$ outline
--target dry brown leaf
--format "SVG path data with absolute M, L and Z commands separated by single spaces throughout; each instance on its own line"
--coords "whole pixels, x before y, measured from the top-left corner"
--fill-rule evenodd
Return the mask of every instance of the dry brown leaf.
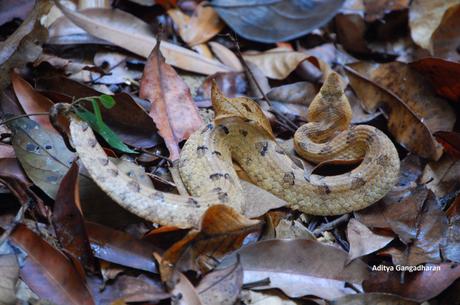
M 352 87 L 364 104 L 363 106 L 367 111 L 372 112 L 380 107 L 388 119 L 388 126 L 389 130 L 400 144 L 410 151 L 417 153 L 420 157 L 429 158 L 435 160 L 439 159 L 442 154 L 442 147 L 434 138 L 431 131 L 411 108 L 402 100 L 396 95 L 373 81 L 360 71 L 363 69 L 355 70 L 354 68 L 361 66 L 368 66 L 364 63 L 358 63 L 345 68 Z M 446 118 L 433 117 L 433 121 L 448 125 L 452 124 L 451 119 L 451 110 L 447 109 L 448 116 L 445 122 L 441 121 Z M 428 104 L 428 109 L 430 105 L 442 113 L 446 111 L 439 108 L 439 105 Z M 422 97 L 418 96 L 413 102 L 416 102 Z M 416 96 L 416 92 L 412 92 Z
M 411 36 L 415 43 L 424 48 L 433 51 L 432 38 L 433 34 L 440 24 L 444 14 L 448 8 L 458 3 L 458 0 L 414 0 L 411 4 L 409 12 L 409 23 L 411 30 Z
M 432 35 L 432 40 L 433 56 L 439 57 L 450 60 L 455 61 L 460 61 L 460 55 L 458 48 L 460 43 L 460 34 L 458 30 L 460 27 L 460 3 L 456 2 L 459 4 L 449 7 L 445 13 L 439 26 Z
M 264 289 L 278 288 L 291 297 L 299 297 L 307 295 L 313 295 L 330 300 L 353 292 L 344 286 L 344 281 L 358 284 L 368 276 L 367 265 L 357 259 L 346 266 L 347 252 L 332 246 L 328 246 L 316 241 L 300 239 L 292 240 L 266 240 L 251 244 L 244 247 L 224 260 L 223 265 L 234 263 L 238 255 L 244 270 L 244 284 L 261 281 L 269 278 L 269 284 L 255 288 Z
M 240 247 L 246 235 L 261 228 L 261 222 L 257 220 L 251 220 L 241 215 L 230 207 L 223 205 L 213 205 L 203 214 L 200 230 L 191 230 L 188 235 L 176 243 L 169 249 L 165 252 L 160 262 L 160 271 L 162 279 L 169 287 L 174 287 L 177 276 L 177 271 L 195 270 L 197 271 L 206 270 L 211 258 L 218 258 L 227 253 Z
M 145 66 L 143 76 L 140 83 L 140 97 L 148 99 L 152 102 L 152 107 L 150 111 L 150 115 L 153 119 L 170 152 L 170 159 L 175 160 L 179 158 L 179 150 L 178 143 L 186 139 L 201 126 L 202 121 L 197 108 L 191 96 L 190 89 L 171 66 L 166 63 L 163 56 L 160 51 L 160 44 L 159 42 L 152 52 Z
M 428 163 L 423 172 L 423 175 L 421 179 L 421 183 L 426 183 L 426 186 L 435 193 L 436 197 L 441 198 L 446 197 L 448 198 L 458 190 L 460 182 L 460 161 L 453 158 L 445 154 L 440 160 L 436 162 L 432 162 Z
M 218 15 L 212 7 L 205 5 L 202 1 L 196 8 L 192 16 L 191 17 L 185 14 L 179 9 L 171 9 L 167 11 L 168 15 L 172 18 L 174 22 L 178 27 L 180 36 L 189 46 L 192 46 L 207 42 L 211 38 L 220 32 L 224 28 L 225 24 L 220 19 Z
M 245 204 L 243 208 L 245 216 L 251 218 L 258 217 L 263 215 L 270 210 L 282 207 L 287 205 L 287 202 L 277 197 L 271 193 L 261 188 L 256 185 L 246 181 L 240 179 L 240 183 L 243 189 L 244 194 L 245 198 Z
M 366 293 L 362 294 L 358 294 L 345 296 L 338 299 L 332 301 L 327 305 L 366 305 L 370 304 L 387 305 L 419 305 L 420 303 L 412 300 L 403 298 L 397 295 L 392 294 L 388 293 Z
M 206 275 L 200 282 L 196 289 L 198 292 L 202 301 L 203 305 L 212 305 L 216 304 L 225 305 L 234 305 L 240 294 L 243 282 L 243 270 L 241 265 L 238 261 L 236 264 L 222 269 L 218 269 Z
M 187 278 L 184 274 L 180 273 L 178 277 L 178 281 L 171 292 L 172 295 L 171 302 L 172 305 L 207 305 L 203 303 L 196 289 L 193 285 Z
M 228 98 L 222 94 L 222 93 L 215 82 L 213 82 L 211 93 L 211 98 L 216 115 L 215 121 L 217 122 L 221 119 L 232 117 L 239 117 L 253 121 L 257 125 L 274 138 L 270 123 L 259 106 L 250 99 L 246 97 Z
M 384 247 L 394 239 L 394 237 L 386 236 L 373 233 L 371 230 L 354 218 L 349 221 L 347 228 L 347 237 L 350 244 L 349 261 L 351 261 L 356 258 L 369 254 L 378 250 Z
M 15 254 L 2 254 L 0 257 L 0 271 L 2 275 L 0 279 L 0 304 L 5 305 L 12 305 L 16 304 L 16 288 L 17 282 L 19 278 L 19 265 Z
M 115 9 L 89 9 L 82 12 L 71 11 L 60 4 L 58 0 L 54 1 L 67 17 L 90 34 L 113 43 L 134 53 L 144 57 L 148 57 L 157 41 L 151 32 L 149 25 L 136 17 L 125 12 Z M 192 51 L 164 41 L 161 45 L 162 52 L 166 59 L 167 63 L 182 69 L 198 73 L 210 75 L 219 72 L 229 72 L 231 69 L 216 61 L 208 59 Z
M 278 48 L 263 52 L 248 52 L 243 54 L 243 58 L 247 61 L 257 65 L 257 67 L 263 71 L 264 75 L 269 78 L 276 79 L 284 79 L 299 66 L 299 64 L 311 57 L 310 55 L 303 53 L 294 51 L 290 51 L 282 48 Z

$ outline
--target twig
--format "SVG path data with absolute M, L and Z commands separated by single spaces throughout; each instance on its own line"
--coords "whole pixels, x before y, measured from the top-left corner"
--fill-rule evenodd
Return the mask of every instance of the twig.
M 270 105 L 272 112 L 273 112 L 284 122 L 286 126 L 290 131 L 294 132 L 297 130 L 298 126 L 282 113 L 277 111 L 273 106 L 272 102 L 271 101 L 266 94 L 262 89 L 259 83 L 252 72 L 252 71 L 247 64 L 241 53 L 238 41 L 232 35 L 228 34 L 230 38 L 234 43 L 236 48 L 236 54 L 238 58 L 241 62 L 245 70 L 252 80 L 263 97 L 266 102 Z
M 266 286 L 270 285 L 271 282 L 269 277 L 268 277 L 261 280 L 244 284 L 242 286 L 243 289 L 250 289 L 262 286 Z
M 49 112 L 36 112 L 38 113 L 33 113 L 17 115 L 13 117 L 11 117 L 0 122 L 0 125 L 3 125 L 15 120 L 25 117 L 33 116 L 44 115 L 49 115 Z
M 322 224 L 319 228 L 315 229 L 313 232 L 314 235 L 317 236 L 321 235 L 323 232 L 334 229 L 336 227 L 341 224 L 345 222 L 350 218 L 350 214 L 346 214 L 330 222 Z

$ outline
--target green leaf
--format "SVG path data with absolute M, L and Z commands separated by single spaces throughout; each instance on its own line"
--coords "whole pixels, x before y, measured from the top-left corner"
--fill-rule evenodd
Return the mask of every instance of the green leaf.
M 102 95 L 98 97 L 100 98 L 99 99 L 102 104 L 106 109 L 110 109 L 114 107 L 116 103 L 115 99 L 112 96 L 108 95 Z
M 95 113 L 93 113 L 81 107 L 75 107 L 75 112 L 79 117 L 87 122 L 91 127 L 94 130 L 103 137 L 106 142 L 112 147 L 120 151 L 127 153 L 137 154 L 137 152 L 131 149 L 126 145 L 122 141 L 115 132 L 114 132 L 103 122 L 99 107 L 96 101 L 94 99 L 92 102 Z

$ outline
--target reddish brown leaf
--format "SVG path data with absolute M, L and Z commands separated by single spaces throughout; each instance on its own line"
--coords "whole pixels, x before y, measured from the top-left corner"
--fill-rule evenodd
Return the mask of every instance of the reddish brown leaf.
M 26 113 L 27 114 L 41 112 L 48 112 L 50 108 L 53 104 L 53 102 L 33 89 L 31 85 L 20 76 L 12 71 L 11 76 L 12 85 L 16 96 L 19 102 Z M 48 116 L 44 115 L 39 115 L 37 116 L 31 116 L 30 118 L 38 123 L 43 127 L 51 131 L 55 131 L 54 127 L 50 123 Z
M 166 63 L 163 56 L 160 51 L 160 42 L 158 42 L 149 57 L 145 66 L 143 76 L 140 83 L 140 97 L 148 99 L 152 102 L 152 106 L 150 114 L 157 126 L 160 134 L 163 138 L 170 153 L 170 159 L 175 160 L 179 158 L 179 150 L 178 143 L 183 140 L 187 139 L 192 133 L 200 127 L 202 121 L 197 108 L 191 96 L 190 89 L 171 66 Z
M 214 205 L 209 208 L 203 216 L 200 229 L 190 231 L 188 235 L 176 243 L 166 251 L 161 260 L 160 269 L 162 280 L 166 282 L 169 287 L 173 287 L 177 278 L 176 273 L 178 271 L 194 270 L 198 271 L 207 270 L 210 257 L 218 258 L 227 253 L 240 247 L 245 237 L 250 233 L 259 230 L 261 226 L 261 222 L 257 220 L 251 220 L 241 215 L 231 208 L 225 205 Z
M 71 261 L 66 258 L 63 254 L 54 248 L 32 231 L 23 225 L 18 225 L 10 236 L 10 239 L 12 243 L 26 253 L 20 272 L 20 276 L 26 283 L 40 298 L 49 300 L 57 304 L 93 305 L 94 303 L 91 295 L 87 288 L 83 278 L 79 274 L 74 267 Z
M 426 265 L 427 268 L 439 267 L 439 269 L 433 270 L 428 270 L 416 272 L 405 272 L 404 283 L 401 283 L 401 273 L 397 271 L 385 272 L 374 272 L 369 280 L 364 281 L 363 285 L 365 292 L 386 292 L 391 293 L 422 302 L 432 298 L 440 293 L 460 277 L 460 265 L 446 263 L 438 265 Z
M 79 169 L 78 163 L 74 162 L 69 170 L 62 180 L 59 187 L 55 200 L 52 218 L 54 228 L 58 239 L 62 247 L 74 255 L 87 268 L 93 272 L 97 272 L 99 268 L 97 260 L 93 256 L 85 227 L 84 220 L 80 210 L 79 185 L 78 183 Z
M 436 139 L 441 143 L 446 151 L 453 157 L 457 159 L 460 159 L 460 133 L 454 132 L 449 132 L 439 131 L 435 133 L 435 135 Z
M 126 233 L 112 229 L 102 225 L 90 222 L 86 222 L 86 227 L 93 251 L 95 256 L 104 260 L 133 268 L 152 272 L 156 273 L 157 271 L 152 253 L 154 252 L 161 253 L 162 251 L 153 245 L 147 242 L 139 240 Z
M 438 94 L 456 102 L 460 102 L 460 63 L 446 60 L 439 58 L 425 58 L 409 64 L 415 69 L 430 79 Z

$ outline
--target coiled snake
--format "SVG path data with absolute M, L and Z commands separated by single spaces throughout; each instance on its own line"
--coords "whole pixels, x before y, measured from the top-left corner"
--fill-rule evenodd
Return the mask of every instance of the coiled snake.
M 399 157 L 391 140 L 380 130 L 366 125 L 350 126 L 351 116 L 350 106 L 341 86 L 340 76 L 332 72 L 309 107 L 307 124 L 300 127 L 294 135 L 295 148 L 299 155 L 316 163 L 328 160 L 353 160 L 363 158 L 361 164 L 348 173 L 332 176 L 311 175 L 305 178 L 304 170 L 296 165 L 277 144 L 269 133 L 247 118 L 236 116 L 224 117 L 204 126 L 190 137 L 182 149 L 178 167 L 180 175 L 191 196 L 184 196 L 161 192 L 144 186 L 120 171 L 109 159 L 97 141 L 90 127 L 75 116 L 70 114 L 71 139 L 81 160 L 96 183 L 122 207 L 147 220 L 164 225 L 173 225 L 179 227 L 198 227 L 200 219 L 207 208 L 214 204 L 226 204 L 244 214 L 244 195 L 237 175 L 232 164 L 232 159 L 241 166 L 255 184 L 288 202 L 290 208 L 314 215 L 338 215 L 362 209 L 381 199 L 393 186 L 399 175 Z M 226 98 L 214 87 L 213 102 Z

